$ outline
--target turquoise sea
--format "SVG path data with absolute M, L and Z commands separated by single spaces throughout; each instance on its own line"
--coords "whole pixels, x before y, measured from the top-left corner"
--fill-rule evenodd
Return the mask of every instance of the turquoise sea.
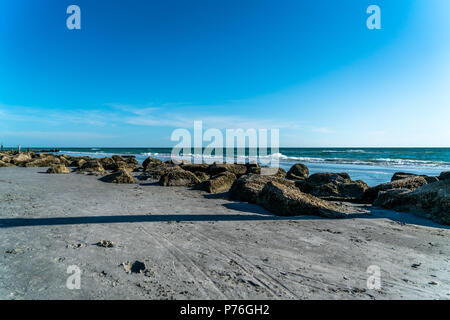
M 360 179 L 371 185 L 387 182 L 395 172 L 400 171 L 431 175 L 438 175 L 443 171 L 450 171 L 450 148 L 279 148 L 278 152 L 265 156 L 278 159 L 280 167 L 287 170 L 294 164 L 298 162 L 306 164 L 309 168 L 311 173 L 320 172 L 348 172 L 353 179 Z M 104 157 L 116 154 L 123 155 L 135 155 L 138 161 L 143 161 L 146 157 L 151 156 L 164 160 L 170 159 L 172 148 L 102 148 L 59 148 L 63 153 L 75 156 L 85 155 L 93 157 Z M 200 155 L 191 152 L 182 156 L 185 160 L 199 159 Z M 248 160 L 248 148 L 239 160 L 244 161 Z M 211 155 L 208 160 L 215 159 Z

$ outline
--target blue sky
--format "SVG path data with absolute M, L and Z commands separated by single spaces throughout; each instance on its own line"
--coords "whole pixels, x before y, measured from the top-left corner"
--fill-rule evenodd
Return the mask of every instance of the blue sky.
M 280 146 L 316 147 L 327 146 L 450 146 L 450 2 L 446 0 L 346 0 L 338 1 L 192 0 L 188 1 L 48 0 L 37 1 L 16 0 L 0 2 L 0 140 L 7 145 L 53 147 L 74 146 L 173 146 L 169 136 L 175 128 L 192 128 L 193 120 L 203 120 L 204 127 L 225 128 L 280 128 Z M 68 30 L 66 26 L 66 7 L 75 3 L 81 8 L 82 30 Z M 381 9 L 381 30 L 368 30 L 366 7 L 376 3 Z

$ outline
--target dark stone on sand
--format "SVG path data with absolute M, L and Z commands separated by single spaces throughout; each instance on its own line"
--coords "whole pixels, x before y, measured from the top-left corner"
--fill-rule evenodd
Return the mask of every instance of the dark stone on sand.
M 38 158 L 28 162 L 20 164 L 22 165 L 20 166 L 29 167 L 49 167 L 53 165 L 56 165 L 61 164 L 61 160 L 53 155 L 46 155 L 46 156 Z
M 170 171 L 162 175 L 158 183 L 163 186 L 184 186 L 191 187 L 196 185 L 200 183 L 200 179 L 196 175 L 189 171 L 184 170 L 180 168 L 181 169 Z
M 10 167 L 15 166 L 14 164 L 7 162 L 3 162 L 5 161 L 0 160 L 0 167 Z
M 284 169 L 280 168 L 275 168 L 264 166 L 262 167 L 256 167 L 250 168 L 247 170 L 247 174 L 256 174 L 265 175 L 276 176 L 284 178 L 286 177 L 287 173 Z
M 439 180 L 449 180 L 450 178 L 450 171 L 444 171 L 446 172 L 442 172 L 439 177 Z
M 218 174 L 205 181 L 202 183 L 200 188 L 210 193 L 216 193 L 227 192 L 233 184 L 236 179 L 236 175 L 228 171 L 226 171 Z
M 298 163 L 294 165 L 293 165 L 287 173 L 286 178 L 292 180 L 302 180 L 308 177 L 309 173 L 309 170 L 304 164 Z
M 210 175 L 209 175 L 206 173 L 198 171 L 194 171 L 196 172 L 193 172 L 199 179 L 202 183 L 203 182 L 211 178 Z
M 337 207 L 331 203 L 308 194 L 302 193 L 298 188 L 289 186 L 275 181 L 270 181 L 265 185 L 263 189 L 259 194 L 257 199 L 257 203 L 276 215 L 283 216 L 316 215 L 331 218 L 340 218 L 345 216 L 345 213 L 338 211 Z
M 105 170 L 98 160 L 89 160 L 82 164 L 82 166 L 75 171 L 78 173 L 80 173 L 94 175 L 102 175 L 107 174 Z
M 209 173 L 209 165 L 205 163 L 206 164 L 194 164 L 190 163 L 188 164 L 182 164 L 180 167 L 184 170 L 194 173 L 198 172 Z
M 325 200 L 340 201 L 345 201 L 356 202 L 361 201 L 366 191 L 369 187 L 366 183 L 360 180 L 353 181 L 347 173 L 316 173 L 303 180 L 298 180 L 295 182 L 297 187 L 303 192 L 319 197 Z
M 415 190 L 404 189 L 392 189 L 385 191 L 380 191 L 374 203 L 375 206 L 377 206 L 397 211 L 410 212 L 418 216 L 428 218 L 442 224 L 450 225 L 450 179 L 449 179 L 423 185 Z
M 372 203 L 377 198 L 380 191 L 386 191 L 392 189 L 405 189 L 414 190 L 426 184 L 427 184 L 427 180 L 423 177 L 419 176 L 412 176 L 410 177 L 378 185 L 374 187 L 368 188 L 363 197 L 363 201 L 368 203 Z
M 160 160 L 150 156 L 144 160 L 142 165 L 144 169 L 144 171 L 148 169 L 147 168 L 151 167 L 155 167 L 155 166 L 163 164 L 163 161 Z
M 66 174 L 70 173 L 69 169 L 64 165 L 52 165 L 47 171 L 47 173 L 52 174 Z
M 100 180 L 104 182 L 122 184 L 131 184 L 136 183 L 136 181 L 133 176 L 132 176 L 125 170 L 120 170 L 118 171 L 103 177 Z
M 251 203 L 256 203 L 258 195 L 263 189 L 266 184 L 271 181 L 274 181 L 285 184 L 295 187 L 293 181 L 286 180 L 282 177 L 268 175 L 251 174 L 242 176 L 234 182 L 230 189 L 230 194 L 231 198 L 236 200 L 243 201 Z
M 209 166 L 209 174 L 212 176 L 225 172 L 230 172 L 239 177 L 246 174 L 247 170 L 247 168 L 245 164 L 220 163 L 214 163 Z
M 392 176 L 391 181 L 391 182 L 404 179 L 407 178 L 416 176 L 420 176 L 424 178 L 428 182 L 426 183 L 431 183 L 439 181 L 438 177 L 433 176 L 421 175 L 414 174 L 410 173 L 401 172 L 397 172 Z

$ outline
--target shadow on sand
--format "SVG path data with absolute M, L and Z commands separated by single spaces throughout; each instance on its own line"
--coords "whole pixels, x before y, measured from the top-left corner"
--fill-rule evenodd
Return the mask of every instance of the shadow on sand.
M 216 222 L 221 221 L 279 221 L 288 220 L 292 221 L 311 220 L 344 220 L 361 218 L 368 219 L 378 219 L 385 218 L 403 224 L 411 224 L 442 229 L 450 229 L 450 226 L 440 225 L 432 221 L 414 216 L 414 215 L 406 213 L 400 213 L 384 210 L 374 210 L 374 212 L 365 213 L 351 214 L 344 218 L 337 219 L 314 216 L 302 216 L 280 217 L 269 213 L 262 208 L 258 206 L 245 203 L 231 203 L 223 205 L 230 209 L 242 212 L 247 212 L 247 214 L 175 214 L 159 215 L 126 215 L 59 217 L 37 218 L 14 218 L 0 219 L 0 228 L 24 227 L 33 226 L 77 225 L 86 224 L 134 223 L 165 222 L 203 222 L 212 221 Z

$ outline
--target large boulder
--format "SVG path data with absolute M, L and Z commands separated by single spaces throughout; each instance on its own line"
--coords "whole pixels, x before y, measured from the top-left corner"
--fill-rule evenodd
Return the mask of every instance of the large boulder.
M 303 193 L 297 188 L 289 186 L 278 182 L 270 181 L 264 187 L 262 191 L 258 194 L 257 203 L 276 215 L 283 216 L 315 215 L 332 218 L 337 218 L 344 217 L 345 213 L 339 211 L 337 207 L 331 203 L 308 194 Z
M 276 176 L 284 178 L 286 177 L 287 173 L 284 169 L 264 166 L 263 167 L 257 166 L 259 167 L 254 167 L 248 168 L 247 173 L 248 174 L 258 174 L 265 175 Z
M 297 187 L 303 192 L 319 197 L 325 200 L 340 201 L 345 201 L 356 202 L 361 201 L 366 191 L 369 187 L 366 183 L 360 180 L 353 181 L 347 173 L 316 173 L 303 180 L 299 180 L 295 182 Z
M 61 164 L 62 165 L 52 165 L 47 171 L 47 173 L 52 174 L 66 174 L 70 173 L 70 171 L 65 165 Z
M 221 163 L 214 163 L 209 166 L 209 174 L 212 176 L 225 172 L 230 172 L 239 177 L 246 174 L 247 170 L 246 164 Z
M 450 171 L 444 171 L 446 172 L 442 172 L 439 177 L 439 180 L 446 180 L 450 179 Z
M 21 152 L 14 156 L 12 159 L 13 164 L 17 165 L 30 161 L 32 158 L 30 153 L 23 153 Z
M 193 172 L 199 179 L 202 183 L 203 182 L 210 179 L 211 177 L 207 173 L 199 171 L 194 171 L 196 172 Z
M 295 187 L 294 182 L 292 181 L 286 180 L 282 177 L 266 175 L 252 174 L 242 176 L 234 182 L 230 189 L 230 194 L 231 198 L 236 200 L 243 201 L 251 203 L 256 203 L 258 195 L 263 189 L 266 184 L 271 181 L 277 181 L 275 182 L 286 184 Z
M 443 224 L 450 225 L 450 179 L 424 185 L 412 191 L 408 189 L 392 189 L 385 191 L 380 191 L 374 203 L 375 206 L 377 206 L 398 211 L 410 212 L 421 217 L 429 218 L 439 223 Z
M 292 180 L 302 180 L 307 178 L 309 174 L 309 169 L 304 164 L 298 163 L 294 165 L 293 165 L 287 173 L 286 178 Z
M 218 174 L 205 181 L 201 184 L 200 188 L 210 193 L 216 193 L 227 192 L 233 184 L 236 179 L 236 175 L 230 172 L 226 171 Z
M 78 173 L 80 173 L 92 175 L 105 175 L 106 171 L 98 160 L 90 160 L 86 162 L 85 162 L 82 166 L 75 171 Z
M 115 170 L 117 169 L 117 165 L 115 160 L 114 159 L 109 157 L 105 157 L 98 160 L 102 166 L 105 170 Z
M 403 189 L 414 190 L 426 184 L 427 184 L 427 180 L 423 177 L 419 176 L 412 176 L 410 177 L 378 185 L 374 187 L 367 189 L 363 197 L 363 201 L 368 203 L 372 203 L 377 197 L 380 191 L 386 191 L 392 189 Z
M 152 166 L 159 165 L 163 163 L 161 160 L 152 157 L 148 157 L 148 158 L 143 161 L 145 162 L 142 162 L 142 166 L 144 167 L 144 170 L 147 170 L 147 167 Z
M 256 169 L 260 168 L 260 165 L 255 161 L 250 161 L 252 162 L 245 163 L 246 169 L 247 167 L 247 171 L 246 173 L 248 174 L 253 173 L 257 173 L 255 172 L 250 172 L 253 171 L 257 171 Z
M 0 167 L 10 167 L 15 166 L 14 164 L 7 162 L 3 162 L 5 161 L 0 160 Z
M 139 178 L 142 180 L 160 180 L 161 177 L 165 174 L 171 171 L 182 170 L 179 166 L 175 165 L 168 165 L 164 163 L 161 163 L 161 164 L 153 166 L 148 165 L 146 169 L 141 175 Z
M 436 182 L 440 180 L 437 177 L 433 176 L 421 175 L 409 173 L 401 172 L 395 172 L 391 179 L 391 182 L 404 179 L 406 178 L 419 176 L 424 177 L 428 184 L 429 183 Z
M 118 171 L 113 173 L 109 175 L 102 177 L 100 180 L 104 182 L 122 184 L 131 184 L 136 183 L 136 181 L 133 176 L 132 176 L 125 170 L 120 170 Z
M 76 159 L 72 159 L 70 165 L 68 166 L 73 167 L 81 168 L 83 164 L 84 164 L 88 161 L 86 159 L 82 158 L 74 158 Z
M 186 164 L 182 164 L 180 167 L 184 170 L 189 171 L 193 173 L 200 172 L 207 173 L 208 175 L 209 171 L 209 165 L 205 163 L 199 164 L 195 164 L 190 163 Z
M 129 172 L 136 171 L 140 166 L 140 164 L 138 162 L 137 164 L 129 159 L 125 160 L 127 161 L 119 161 L 121 160 L 116 161 L 112 169 L 114 171 L 124 170 Z
M 189 187 L 194 186 L 200 183 L 200 179 L 194 174 L 192 172 L 181 169 L 177 170 L 173 170 L 166 173 L 162 175 L 159 181 L 159 184 L 163 186 L 187 186 Z
M 156 166 L 164 164 L 162 163 L 164 162 L 160 160 L 150 156 L 144 160 L 142 165 L 145 171 L 149 168 L 155 167 Z
M 54 165 L 58 165 L 62 163 L 61 162 L 60 159 L 52 155 L 45 155 L 47 156 L 37 158 L 25 163 L 20 164 L 26 167 L 50 167 Z

